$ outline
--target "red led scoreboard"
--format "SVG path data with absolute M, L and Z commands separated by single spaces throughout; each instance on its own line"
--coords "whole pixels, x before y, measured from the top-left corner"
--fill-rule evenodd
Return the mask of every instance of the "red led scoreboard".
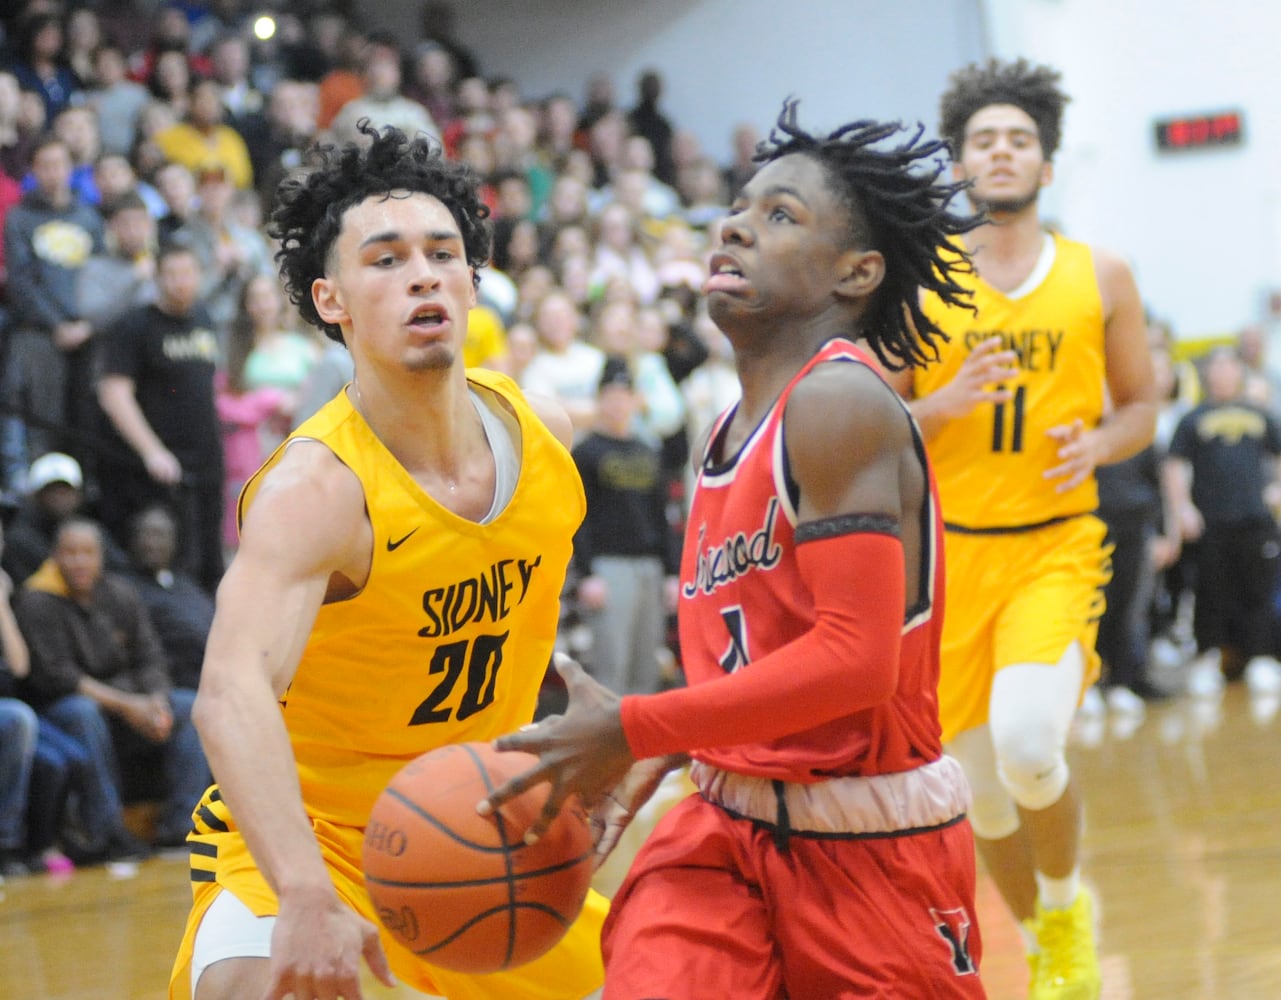
M 1154 125 L 1157 150 L 1164 152 L 1240 146 L 1243 141 L 1243 114 L 1234 110 L 1201 115 L 1182 116 L 1158 120 Z

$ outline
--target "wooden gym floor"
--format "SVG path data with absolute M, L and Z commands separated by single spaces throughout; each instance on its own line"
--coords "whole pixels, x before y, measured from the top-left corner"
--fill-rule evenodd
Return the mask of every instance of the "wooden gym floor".
M 1218 703 L 1179 699 L 1150 708 L 1142 723 L 1118 716 L 1078 721 L 1071 759 L 1086 801 L 1086 872 L 1099 900 L 1105 1000 L 1259 1000 L 1281 996 L 1281 724 L 1277 698 L 1263 701 L 1234 685 Z M 60 880 L 45 876 L 11 880 L 0 889 L 0 998 L 16 1000 L 161 1000 L 189 900 L 185 860 L 159 857 L 130 870 L 84 869 Z M 992 1000 L 1022 998 L 1026 974 L 1014 927 L 985 876 L 980 887 L 979 912 L 985 940 L 984 977 Z M 598 876 L 602 891 L 612 890 L 641 829 Z M 368 997 L 389 997 L 381 987 L 368 990 Z M 661 811 L 661 802 L 646 817 L 650 823 Z

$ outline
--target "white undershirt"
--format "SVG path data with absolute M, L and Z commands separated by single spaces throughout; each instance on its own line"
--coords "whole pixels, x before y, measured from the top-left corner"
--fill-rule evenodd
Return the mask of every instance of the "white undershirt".
M 1047 276 L 1055 261 L 1056 255 L 1056 242 L 1052 234 L 1046 232 L 1043 237 L 1043 244 L 1035 266 L 1030 274 L 1018 287 L 1011 291 L 1003 293 L 1007 299 L 1015 300 L 1024 297 L 1037 289 Z
M 520 432 L 519 424 L 491 392 L 481 393 L 472 387 L 470 394 L 481 421 L 493 455 L 495 466 L 495 484 L 493 501 L 489 510 L 479 523 L 488 524 L 501 514 L 513 496 L 519 475 L 521 460 L 520 451 L 516 446 Z

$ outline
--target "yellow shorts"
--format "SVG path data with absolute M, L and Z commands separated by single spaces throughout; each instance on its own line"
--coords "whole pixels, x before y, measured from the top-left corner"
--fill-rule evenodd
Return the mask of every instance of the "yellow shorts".
M 1103 589 L 1111 577 L 1110 547 L 1105 545 L 1106 527 L 1099 519 L 1086 515 L 1025 532 L 981 535 L 948 531 L 945 538 L 946 600 L 941 652 L 939 707 L 944 742 L 987 722 L 993 677 L 1003 667 L 1022 663 L 1056 664 L 1073 641 L 1079 641 L 1085 658 L 1084 690 L 1098 678 L 1100 662 L 1095 647 L 1098 624 L 1104 608 Z
M 583 910 L 564 938 L 544 956 L 512 970 L 484 975 L 469 975 L 427 965 L 380 927 L 381 942 L 397 980 L 418 991 L 459 1000 L 579 1000 L 601 987 L 604 977 L 599 937 L 608 909 L 608 901 L 594 890 L 590 892 Z M 195 934 L 206 911 L 221 890 L 230 891 L 258 917 L 277 914 L 277 899 L 257 868 L 247 847 L 215 790 L 210 788 L 194 812 L 195 832 L 190 835 L 193 902 L 170 981 L 169 1000 L 190 1000 L 190 967 Z M 359 862 L 364 831 L 313 820 L 313 828 L 340 898 L 364 917 L 377 924 L 377 919 L 365 889 Z

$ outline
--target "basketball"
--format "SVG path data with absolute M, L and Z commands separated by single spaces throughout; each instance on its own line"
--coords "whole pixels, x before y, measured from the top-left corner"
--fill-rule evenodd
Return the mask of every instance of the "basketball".
M 522 837 L 539 815 L 550 790 L 546 783 L 533 787 L 486 818 L 476 812 L 476 804 L 514 776 L 537 764 L 536 756 L 519 752 L 500 753 L 487 743 L 465 743 L 440 748 L 415 759 L 400 770 L 375 802 L 365 833 L 362 864 L 369 893 L 381 923 L 402 944 L 429 964 L 468 973 L 488 973 L 515 967 L 537 958 L 558 942 L 576 918 L 586 898 L 593 870 L 593 845 L 588 818 L 576 799 L 570 800 L 544 836 L 535 845 L 526 845 Z

